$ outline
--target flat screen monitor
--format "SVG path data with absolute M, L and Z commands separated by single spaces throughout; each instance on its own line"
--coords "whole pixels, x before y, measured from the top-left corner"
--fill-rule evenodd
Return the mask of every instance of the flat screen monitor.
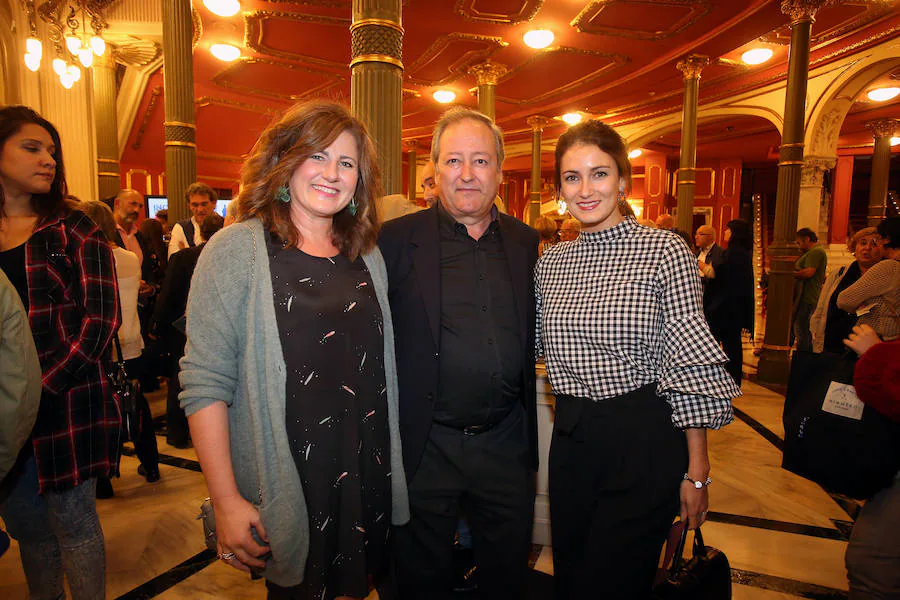
M 154 195 L 147 195 L 145 198 L 147 209 L 147 217 L 154 217 L 159 210 L 167 209 L 168 205 L 168 200 L 166 196 Z M 224 218 L 226 214 L 226 209 L 231 200 L 218 200 L 214 211 Z

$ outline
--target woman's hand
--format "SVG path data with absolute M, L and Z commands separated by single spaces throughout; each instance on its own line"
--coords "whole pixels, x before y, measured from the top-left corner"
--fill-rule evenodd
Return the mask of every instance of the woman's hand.
M 680 516 L 682 521 L 688 524 L 688 529 L 695 529 L 705 522 L 707 515 L 709 503 L 709 498 L 707 486 L 697 489 L 693 483 L 689 481 L 683 481 L 680 490 Z
M 855 325 L 852 330 L 847 339 L 843 340 L 844 344 L 855 351 L 860 356 L 872 347 L 882 341 L 873 328 L 865 324 Z
M 265 568 L 265 562 L 257 558 L 269 552 L 269 547 L 257 544 L 252 537 L 251 528 L 255 528 L 257 534 L 262 541 L 268 543 L 267 536 L 256 507 L 241 497 L 236 496 L 223 499 L 217 499 L 214 504 L 218 551 L 219 557 L 232 567 L 245 572 L 250 572 L 250 567 Z

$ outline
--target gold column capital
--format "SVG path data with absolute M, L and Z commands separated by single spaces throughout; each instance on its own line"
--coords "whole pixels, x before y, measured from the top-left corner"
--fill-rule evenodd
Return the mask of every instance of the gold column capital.
M 484 62 L 469 67 L 468 74 L 475 76 L 478 85 L 496 85 L 500 79 L 508 73 L 508 68 L 504 65 L 488 59 Z
M 701 71 L 710 64 L 710 59 L 707 55 L 691 54 L 680 61 L 676 64 L 676 68 L 682 72 L 685 80 L 694 79 L 699 79 Z
M 834 1 L 832 0 L 781 0 L 781 12 L 790 16 L 792 24 L 805 21 L 814 22 L 817 11 Z
M 526 123 L 532 128 L 532 131 L 542 131 L 546 127 L 554 123 L 553 119 L 546 117 L 542 115 L 534 115 L 526 119 Z
M 405 140 L 402 142 L 406 152 L 416 152 L 419 146 L 418 140 L 412 139 L 410 140 Z
M 801 178 L 800 187 L 822 187 L 824 173 L 834 168 L 838 159 L 818 156 L 812 156 L 804 158 L 804 164 L 801 170 Z
M 865 127 L 871 131 L 874 139 L 893 137 L 895 131 L 900 124 L 900 120 L 896 119 L 887 118 L 883 119 L 878 119 L 865 122 Z

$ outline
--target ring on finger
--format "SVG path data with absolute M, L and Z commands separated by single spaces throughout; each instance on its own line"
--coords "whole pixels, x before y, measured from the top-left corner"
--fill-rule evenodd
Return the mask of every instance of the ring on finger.
M 228 552 L 224 553 L 221 553 L 217 555 L 220 560 L 227 561 L 234 559 L 236 556 L 234 552 Z

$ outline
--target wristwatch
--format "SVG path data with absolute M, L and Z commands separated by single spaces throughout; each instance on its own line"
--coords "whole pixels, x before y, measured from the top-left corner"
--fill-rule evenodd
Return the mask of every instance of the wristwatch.
M 692 483 L 697 490 L 701 489 L 706 486 L 709 486 L 712 482 L 711 478 L 708 476 L 705 482 L 699 480 L 695 480 L 690 477 L 687 472 L 683 474 L 683 480 L 688 481 Z

